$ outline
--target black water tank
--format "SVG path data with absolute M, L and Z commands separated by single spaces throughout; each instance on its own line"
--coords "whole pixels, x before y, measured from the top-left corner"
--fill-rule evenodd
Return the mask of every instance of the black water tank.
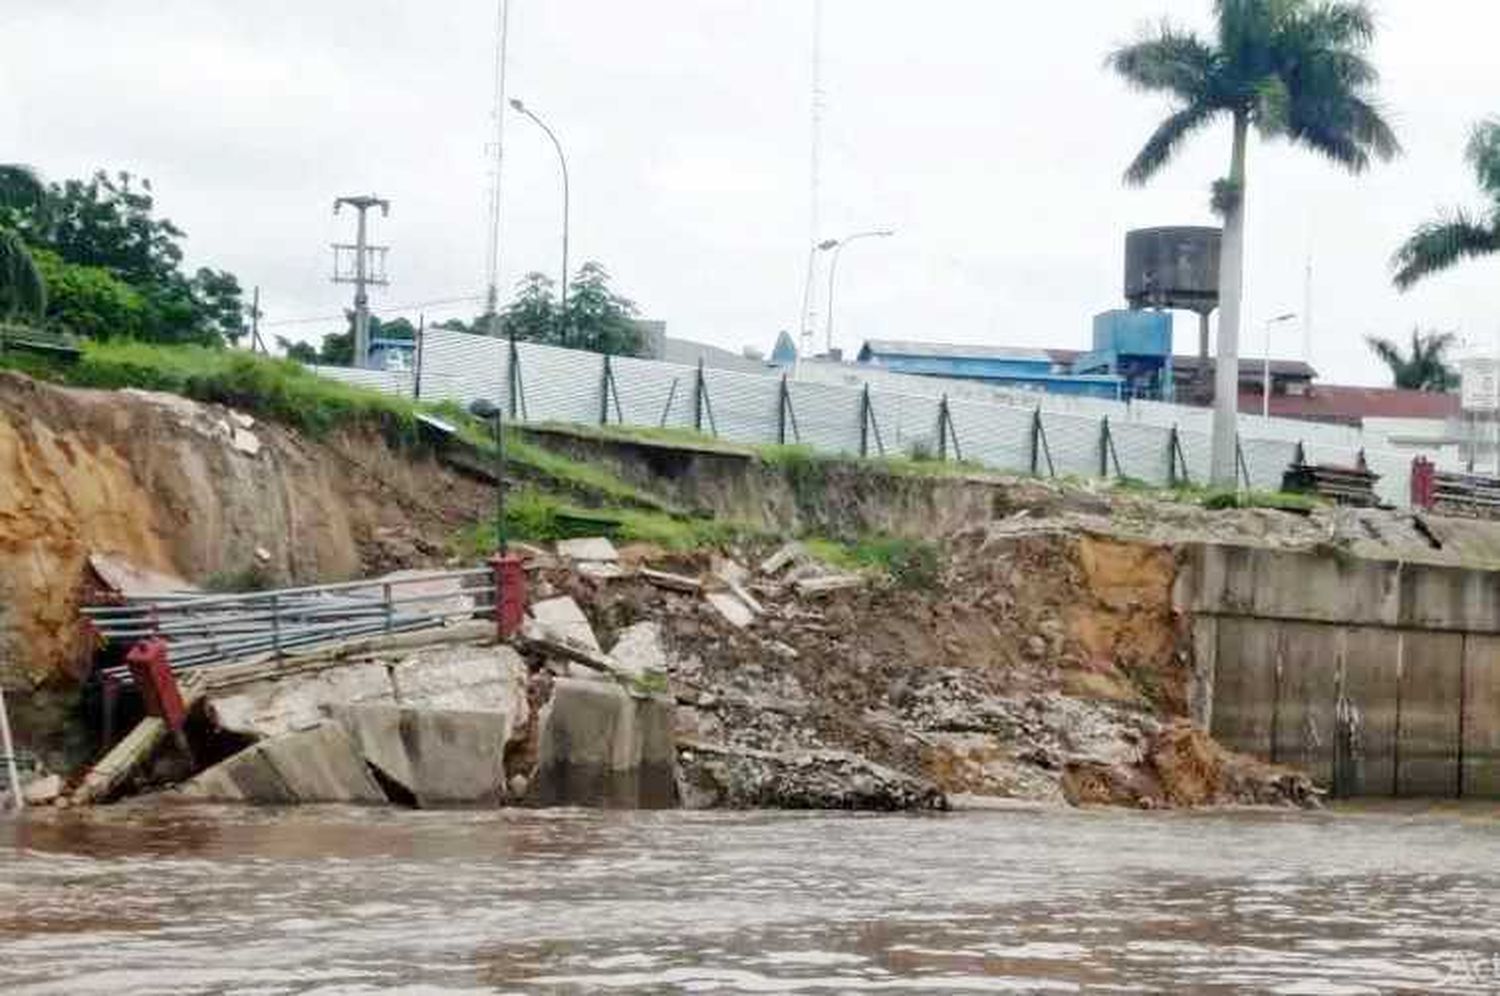
M 1187 310 L 1206 314 L 1218 307 L 1218 286 L 1222 235 L 1220 229 L 1207 227 L 1164 227 L 1129 231 L 1126 241 L 1125 296 L 1133 308 L 1157 307 Z

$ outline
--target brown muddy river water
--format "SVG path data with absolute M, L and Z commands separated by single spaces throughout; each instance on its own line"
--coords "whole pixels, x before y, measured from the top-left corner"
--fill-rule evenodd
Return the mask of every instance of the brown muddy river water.
M 530 812 L 440 813 L 339 809 L 281 811 L 137 807 L 78 814 L 50 813 L 0 825 L 0 992 L 11 994 L 231 993 L 250 994 L 713 992 L 1275 992 L 1279 993 L 1500 992 L 1500 826 L 1494 810 L 1315 814 L 1014 811 L 919 817 L 850 815 Z

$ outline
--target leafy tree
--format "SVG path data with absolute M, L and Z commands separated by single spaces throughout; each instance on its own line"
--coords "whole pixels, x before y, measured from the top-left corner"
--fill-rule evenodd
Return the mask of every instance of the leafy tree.
M 1215 483 L 1232 485 L 1236 478 L 1234 445 L 1243 269 L 1247 147 L 1252 124 L 1264 139 L 1282 138 L 1317 152 L 1355 174 L 1367 169 L 1374 157 L 1385 161 L 1400 153 L 1399 142 L 1371 97 L 1379 75 L 1365 55 L 1376 33 L 1373 18 L 1365 3 L 1340 0 L 1214 0 L 1216 32 L 1212 41 L 1167 25 L 1109 55 L 1109 65 L 1137 89 L 1170 95 L 1176 108 L 1156 129 L 1126 171 L 1126 182 L 1140 186 L 1155 176 L 1194 133 L 1225 117 L 1233 127 L 1229 177 L 1215 183 L 1213 205 L 1225 221 L 1220 283 L 1220 307 L 1212 476 Z
M 571 347 L 615 355 L 636 355 L 641 349 L 641 335 L 635 322 L 636 308 L 633 302 L 609 289 L 609 274 L 601 264 L 591 261 L 583 264 L 571 286 L 564 324 L 564 339 Z
M 124 172 L 110 174 L 100 171 L 88 180 L 72 180 L 48 186 L 41 200 L 5 207 L 0 223 L 9 226 L 30 246 L 51 251 L 67 264 L 104 269 L 135 290 L 145 302 L 147 318 L 138 335 L 158 341 L 221 345 L 226 337 L 238 337 L 244 330 L 242 294 L 237 280 L 230 274 L 203 268 L 190 276 L 182 271 L 184 232 L 169 219 L 157 217 L 151 183 Z
M 1500 251 L 1500 118 L 1479 123 L 1473 131 L 1466 150 L 1466 159 L 1474 171 L 1481 190 L 1491 200 L 1483 215 L 1476 215 L 1460 207 L 1439 218 L 1422 224 L 1398 250 L 1393 260 L 1394 282 L 1403 292 L 1424 278 L 1449 268 L 1467 258 L 1487 256 Z
M 48 287 L 47 323 L 79 335 L 97 339 L 141 337 L 149 318 L 148 304 L 142 295 L 104 267 L 69 264 L 51 250 L 39 249 L 33 251 L 33 258 Z
M 43 277 L 14 222 L 19 213 L 34 208 L 44 200 L 44 188 L 32 170 L 21 165 L 0 165 L 0 319 L 27 316 L 39 317 L 46 309 L 47 287 Z
M 506 334 L 519 340 L 561 344 L 561 324 L 559 320 L 559 308 L 553 293 L 554 282 L 541 272 L 530 272 L 521 280 L 516 297 L 503 311 L 503 328 Z
M 1453 333 L 1423 332 L 1413 328 L 1410 351 L 1404 354 L 1399 345 L 1387 338 L 1368 336 L 1366 340 L 1371 349 L 1391 370 L 1395 386 L 1399 388 L 1433 392 L 1443 392 L 1455 389 L 1460 381 L 1458 375 L 1446 361 L 1447 352 L 1455 343 L 1456 339 Z
M 320 360 L 318 350 L 310 344 L 302 341 L 293 341 L 278 335 L 275 340 L 277 347 L 283 351 L 287 358 L 306 364 L 317 364 Z

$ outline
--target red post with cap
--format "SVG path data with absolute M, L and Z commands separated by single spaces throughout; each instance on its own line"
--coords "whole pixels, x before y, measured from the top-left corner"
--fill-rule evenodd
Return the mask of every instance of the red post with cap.
M 1435 464 L 1431 461 L 1421 456 L 1414 458 L 1411 476 L 1411 501 L 1413 506 L 1430 510 L 1435 502 Z
M 145 710 L 148 715 L 163 719 L 169 729 L 177 733 L 183 729 L 186 718 L 186 708 L 174 673 L 169 662 L 167 645 L 164 640 L 153 638 L 137 642 L 127 654 L 126 663 L 142 697 Z
M 518 556 L 506 553 L 494 555 L 490 561 L 496 587 L 495 600 L 498 635 L 502 639 L 509 638 L 519 631 L 523 622 L 528 602 L 527 578 L 522 559 Z

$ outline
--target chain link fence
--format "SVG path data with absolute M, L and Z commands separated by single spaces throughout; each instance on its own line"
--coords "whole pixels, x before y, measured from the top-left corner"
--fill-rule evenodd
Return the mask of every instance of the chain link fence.
M 1158 486 L 1206 483 L 1209 477 L 1211 412 L 1157 402 L 1116 402 L 1056 396 L 809 363 L 793 378 L 771 369 L 759 375 L 505 341 L 449 330 L 429 330 L 422 338 L 414 371 L 378 371 L 315 367 L 320 375 L 390 393 L 467 404 L 481 397 L 498 404 L 516 421 L 690 429 L 736 443 L 804 445 L 823 453 L 857 456 L 912 456 L 969 461 L 999 470 L 1048 476 L 1127 478 Z M 1237 463 L 1243 487 L 1278 491 L 1287 468 L 1301 453 L 1308 462 L 1354 465 L 1362 458 L 1380 478 L 1376 492 L 1387 504 L 1408 505 L 1408 477 L 1413 453 L 1366 448 L 1358 428 L 1243 415 Z M 1449 454 L 1426 454 L 1442 469 L 1462 470 Z

